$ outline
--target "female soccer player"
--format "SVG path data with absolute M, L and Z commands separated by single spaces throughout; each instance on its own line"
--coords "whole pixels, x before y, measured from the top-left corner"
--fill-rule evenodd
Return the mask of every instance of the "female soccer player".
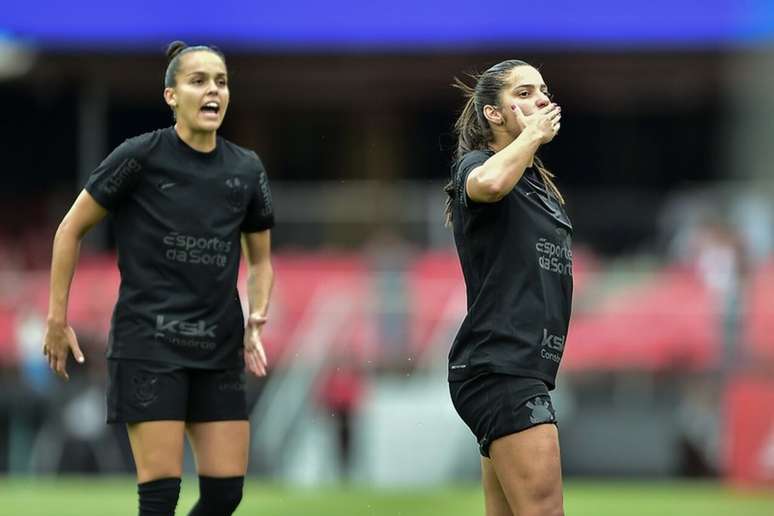
M 173 42 L 169 47 L 163 97 L 174 113 L 175 125 L 124 141 L 97 167 L 56 232 L 53 250 L 48 326 L 43 349 L 51 368 L 67 380 L 66 363 L 70 352 L 79 363 L 85 361 L 66 316 L 70 285 L 83 235 L 109 213 L 114 220 L 121 284 L 108 342 L 108 423 L 126 423 L 137 472 L 140 516 L 173 515 L 179 495 L 183 458 L 183 439 L 186 432 L 195 454 L 201 495 L 190 516 L 230 516 L 241 500 L 248 453 L 248 432 L 244 367 L 258 377 L 266 374 L 267 363 L 261 340 L 273 278 L 270 256 L 270 232 L 274 217 L 266 173 L 257 155 L 216 135 L 230 103 L 225 56 L 216 48 Z M 236 285 L 240 256 L 240 239 L 249 270 L 247 285 L 249 312 L 246 332 Z
M 482 461 L 482 478 L 487 516 L 562 516 L 563 508 L 559 445 L 554 411 L 548 391 L 553 389 L 569 323 L 572 288 L 571 224 L 563 207 L 564 200 L 536 154 L 540 146 L 553 140 L 560 127 L 560 108 L 550 101 L 548 90 L 539 71 L 522 61 L 510 60 L 495 65 L 479 76 L 473 88 L 457 80 L 457 85 L 469 98 L 455 126 L 459 142 L 451 180 L 447 187 L 447 222 L 453 226 L 454 237 L 466 284 L 468 311 L 450 351 L 449 376 L 451 397 L 456 410 L 478 439 Z

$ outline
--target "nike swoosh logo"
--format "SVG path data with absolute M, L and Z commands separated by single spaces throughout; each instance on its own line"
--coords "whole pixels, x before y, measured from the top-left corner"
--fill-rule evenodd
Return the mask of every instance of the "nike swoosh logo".
M 161 190 L 165 190 L 172 187 L 176 186 L 176 183 L 165 183 L 167 184 L 162 184 L 160 187 Z

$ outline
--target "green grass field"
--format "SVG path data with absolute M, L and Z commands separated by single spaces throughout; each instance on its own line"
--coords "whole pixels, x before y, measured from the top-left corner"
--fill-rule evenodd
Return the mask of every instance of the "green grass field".
M 470 485 L 430 490 L 401 491 L 391 490 L 381 491 L 357 488 L 295 489 L 278 487 L 250 480 L 246 487 L 245 498 L 236 514 L 242 516 L 457 516 L 483 515 L 481 494 L 478 486 Z M 774 491 L 734 491 L 712 483 L 650 483 L 569 481 L 566 487 L 566 515 L 575 516 L 774 516 Z M 80 478 L 46 479 L 4 479 L 0 480 L 0 515 L 5 516 L 136 516 L 135 484 L 128 478 L 96 479 Z M 188 477 L 184 479 L 178 514 L 184 516 L 196 498 L 196 479 Z

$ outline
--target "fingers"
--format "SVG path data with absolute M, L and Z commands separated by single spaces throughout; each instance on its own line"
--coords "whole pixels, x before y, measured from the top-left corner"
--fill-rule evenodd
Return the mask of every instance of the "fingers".
M 63 366 L 60 363 L 60 358 L 58 353 L 52 349 L 48 345 L 44 345 L 44 349 L 43 351 L 48 363 L 50 369 L 58 375 L 67 378 L 62 375 Z M 66 376 L 66 369 L 64 373 Z
M 53 371 L 61 378 L 65 380 L 69 380 L 70 376 L 67 372 L 67 352 L 62 353 L 51 353 L 48 360 L 48 364 L 52 371 Z
M 54 355 L 51 351 L 51 350 L 46 349 L 46 356 L 48 364 L 50 368 L 50 369 L 54 370 Z
M 545 110 L 545 115 L 547 120 L 550 125 L 550 128 L 554 136 L 558 132 L 560 128 L 561 114 L 561 108 L 557 105 L 553 104 L 550 109 Z
M 519 107 L 518 105 L 512 103 L 511 108 L 515 115 L 518 123 L 519 123 L 522 128 L 526 126 L 527 122 L 526 117 L 523 112 Z
M 69 381 L 69 375 L 66 370 L 66 358 L 64 358 L 59 361 L 55 370 L 58 375 L 66 381 Z
M 246 350 L 244 354 L 245 364 L 249 372 L 256 376 L 261 376 L 260 372 L 255 355 L 255 354 L 247 350 Z
M 518 124 L 523 128 L 530 124 L 534 124 L 535 126 L 539 127 L 541 131 L 550 131 L 554 132 L 559 129 L 557 127 L 561 118 L 561 107 L 557 104 L 553 103 L 549 103 L 527 117 L 518 105 L 512 103 L 511 108 L 517 119 Z
M 82 364 L 85 360 L 84 355 L 79 346 L 77 340 L 73 334 L 72 339 L 69 343 L 69 348 L 77 362 Z
M 261 376 L 265 376 L 267 372 L 267 363 L 265 353 L 261 344 L 259 340 L 252 351 L 252 353 L 256 361 L 257 368 Z
M 244 353 L 246 366 L 250 372 L 257 376 L 261 377 L 267 375 L 267 360 L 257 329 L 253 329 L 246 334 L 245 343 L 245 348 Z
M 262 344 L 258 343 L 256 347 L 256 349 L 260 362 L 264 368 L 264 369 L 267 368 L 268 364 L 266 355 L 264 350 Z
M 50 369 L 59 376 L 65 380 L 69 380 L 69 375 L 67 371 L 67 361 L 70 351 L 79 363 L 83 363 L 85 359 L 84 355 L 79 346 L 74 331 L 68 325 L 64 328 L 56 329 L 46 334 L 42 351 L 47 360 Z
M 255 350 L 246 350 L 244 355 L 245 357 L 245 363 L 249 371 L 254 375 L 258 377 L 262 377 L 266 375 L 266 370 L 265 366 L 261 363 L 259 358 Z

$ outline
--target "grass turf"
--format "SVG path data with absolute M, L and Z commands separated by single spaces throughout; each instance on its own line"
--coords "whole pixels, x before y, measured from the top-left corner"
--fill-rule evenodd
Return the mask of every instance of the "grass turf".
M 379 490 L 355 488 L 293 489 L 250 480 L 246 484 L 245 497 L 235 515 L 308 516 L 458 516 L 483 515 L 483 503 L 480 488 L 475 485 L 454 486 L 427 490 Z M 567 481 L 565 493 L 565 507 L 567 516 L 774 516 L 774 490 L 743 491 L 731 490 L 714 483 L 657 482 L 609 482 Z M 112 478 L 64 477 L 38 479 L 0 478 L 0 514 L 6 516 L 136 516 L 135 484 L 131 478 Z M 184 516 L 194 502 L 197 494 L 195 478 L 188 477 L 183 479 L 183 487 L 177 513 Z

